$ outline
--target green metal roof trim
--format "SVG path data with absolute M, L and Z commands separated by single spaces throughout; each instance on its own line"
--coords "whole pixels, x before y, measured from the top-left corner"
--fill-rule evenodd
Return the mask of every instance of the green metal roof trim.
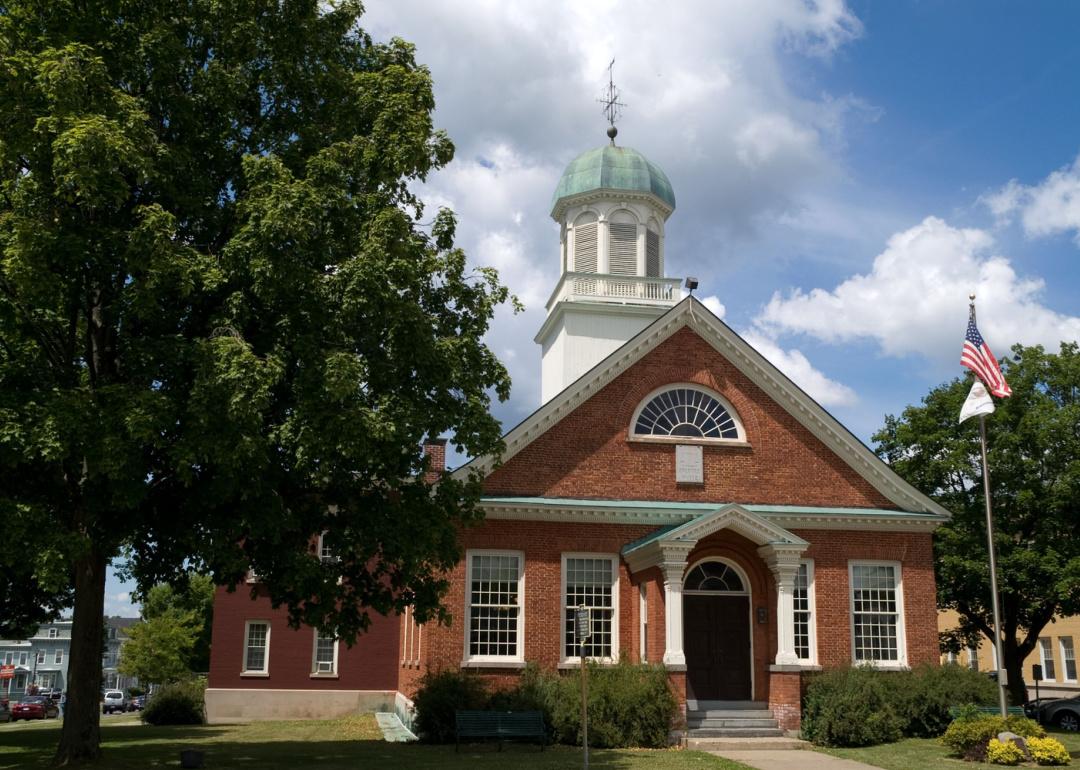
M 675 208 L 675 195 L 666 174 L 639 152 L 631 148 L 606 145 L 585 152 L 570 162 L 556 186 L 552 202 L 553 208 L 562 198 L 601 189 L 625 190 L 652 193 L 671 208 Z
M 486 496 L 481 498 L 481 502 L 501 504 L 517 504 L 537 506 L 600 508 L 647 509 L 678 512 L 711 511 L 733 503 L 729 502 L 701 503 L 688 503 L 668 501 L 650 501 L 527 497 Z M 948 521 L 947 517 L 932 513 L 900 511 L 887 509 L 842 507 L 825 507 L 737 503 L 741 507 L 758 514 L 806 513 L 827 516 L 831 515 L 838 516 L 865 515 L 877 518 L 884 517 L 910 518 L 919 517 L 931 521 Z

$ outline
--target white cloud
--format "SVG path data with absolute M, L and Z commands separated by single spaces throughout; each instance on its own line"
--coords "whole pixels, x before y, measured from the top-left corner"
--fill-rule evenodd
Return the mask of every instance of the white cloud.
M 759 330 L 751 330 L 740 334 L 743 338 L 776 367 L 819 403 L 825 406 L 850 406 L 855 404 L 858 399 L 854 391 L 847 386 L 829 378 L 813 366 L 802 352 L 797 349 L 785 350 L 774 340 L 768 337 Z
M 816 288 L 807 293 L 798 288 L 784 296 L 777 292 L 755 321 L 759 328 L 770 334 L 801 333 L 829 343 L 844 343 L 864 339 L 875 340 L 884 355 L 897 356 L 920 354 L 942 361 L 958 357 L 967 314 L 967 296 L 973 291 L 978 298 L 980 331 L 997 355 L 1004 355 L 1013 343 L 1042 344 L 1055 350 L 1060 341 L 1080 339 L 1080 317 L 1059 314 L 1040 303 L 1044 283 L 1040 278 L 1019 276 L 1007 258 L 990 254 L 994 239 L 984 230 L 955 228 L 937 217 L 927 217 L 923 222 L 890 238 L 885 250 L 875 258 L 870 272 L 850 277 L 831 290 Z
M 717 296 L 713 295 L 700 299 L 701 303 L 714 314 L 717 318 L 722 319 L 725 317 L 726 309 Z
M 1053 172 L 1037 185 L 1027 186 L 1014 179 L 998 191 L 985 195 L 981 199 L 999 220 L 1008 221 L 1017 213 L 1025 233 L 1032 237 L 1048 236 L 1071 232 L 1080 244 L 1080 155 L 1071 166 L 1066 166 Z

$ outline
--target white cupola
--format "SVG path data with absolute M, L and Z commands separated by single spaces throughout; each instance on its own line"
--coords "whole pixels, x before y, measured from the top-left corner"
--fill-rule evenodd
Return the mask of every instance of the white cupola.
M 555 190 L 551 215 L 560 225 L 561 277 L 547 304 L 548 317 L 534 340 L 542 346 L 542 402 L 546 402 L 680 301 L 679 278 L 664 278 L 664 226 L 675 207 L 675 196 L 665 173 L 634 149 L 617 146 L 613 143 L 581 154 L 568 165 Z

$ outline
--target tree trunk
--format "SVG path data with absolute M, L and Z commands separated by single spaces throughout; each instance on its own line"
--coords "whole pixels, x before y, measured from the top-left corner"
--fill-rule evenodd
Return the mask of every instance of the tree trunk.
M 1028 652 L 1016 643 L 1015 637 L 1010 638 L 1006 636 L 1003 646 L 1002 655 L 1008 683 L 1007 688 L 1010 704 L 1008 705 L 1017 706 L 1025 704 L 1028 697 L 1027 688 L 1023 676 L 1023 664 Z
M 92 761 L 100 757 L 100 696 L 102 663 L 104 596 L 107 558 L 92 546 L 87 555 L 76 561 L 74 607 L 67 687 L 67 697 L 60 741 L 54 761 L 58 766 Z

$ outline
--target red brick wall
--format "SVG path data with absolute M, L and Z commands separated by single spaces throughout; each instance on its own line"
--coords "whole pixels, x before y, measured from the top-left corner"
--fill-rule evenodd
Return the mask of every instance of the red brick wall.
M 311 677 L 314 630 L 310 628 L 292 629 L 288 627 L 285 608 L 274 610 L 265 594 L 252 601 L 247 585 L 230 594 L 222 587 L 216 589 L 209 686 L 213 688 L 345 690 L 395 690 L 398 686 L 400 620 L 396 617 L 387 618 L 375 615 L 369 631 L 360 637 L 351 649 L 340 642 L 338 656 L 338 678 Z M 244 623 L 248 620 L 267 620 L 271 623 L 269 658 L 269 677 L 240 677 L 246 643 Z
M 581 552 L 617 555 L 624 545 L 644 536 L 655 528 L 642 526 L 591 524 L 556 524 L 543 522 L 488 520 L 478 527 L 465 531 L 462 538 L 465 549 L 522 550 L 525 559 L 524 592 L 525 619 L 524 658 L 554 669 L 561 659 L 562 630 L 561 561 L 563 552 Z M 425 626 L 426 656 L 433 669 L 458 668 L 464 656 L 464 639 L 466 564 L 464 559 L 450 575 L 451 586 L 444 603 L 454 616 L 450 627 Z M 621 565 L 619 576 L 619 609 L 620 649 L 635 656 L 638 644 L 637 617 L 638 590 L 625 565 Z M 663 655 L 663 619 L 650 623 L 650 636 L 654 633 L 653 626 L 659 626 L 661 635 L 657 650 L 650 648 L 650 657 Z M 658 602 L 650 601 L 650 613 L 655 612 Z
M 833 666 L 851 662 L 851 622 L 848 560 L 876 560 L 901 562 L 901 570 L 908 662 L 911 666 L 939 661 L 936 602 L 931 534 L 813 530 L 796 530 L 796 534 L 812 543 L 804 556 L 814 560 L 818 656 L 820 665 Z
M 775 671 L 770 673 L 770 682 L 768 704 L 781 729 L 788 731 L 798 730 L 801 722 L 801 672 L 796 671 L 790 672 Z
M 484 483 L 487 494 L 560 497 L 820 505 L 892 508 L 896 507 L 831 452 L 825 446 L 693 331 L 683 328 L 491 474 Z M 626 441 L 634 409 L 649 393 L 662 385 L 681 382 L 699 383 L 720 393 L 730 402 L 742 420 L 750 448 L 708 446 L 704 448 L 704 485 L 676 485 L 674 479 L 674 445 Z

